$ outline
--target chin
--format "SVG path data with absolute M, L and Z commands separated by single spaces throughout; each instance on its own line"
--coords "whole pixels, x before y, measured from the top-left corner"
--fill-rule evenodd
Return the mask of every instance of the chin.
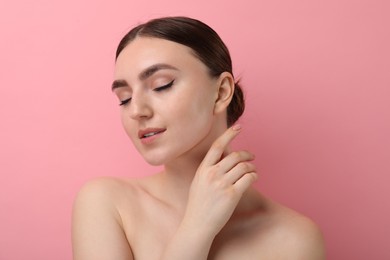
M 165 156 L 160 154 L 153 153 L 155 154 L 149 153 L 151 154 L 141 154 L 144 159 L 149 165 L 156 166 L 160 166 L 165 164 L 168 160 L 169 159 Z
M 184 152 L 172 151 L 154 151 L 156 152 L 145 153 L 141 153 L 142 156 L 147 163 L 153 166 L 159 166 L 169 164 L 183 157 L 183 155 L 189 155 Z
M 150 165 L 155 166 L 160 166 L 165 164 L 165 162 L 161 160 L 149 159 L 144 158 L 146 162 Z

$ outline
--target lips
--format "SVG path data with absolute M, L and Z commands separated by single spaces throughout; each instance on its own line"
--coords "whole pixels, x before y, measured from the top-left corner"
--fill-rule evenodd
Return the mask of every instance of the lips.
M 138 133 L 138 137 L 141 139 L 147 138 L 158 134 L 163 132 L 167 129 L 161 128 L 149 128 L 141 130 Z

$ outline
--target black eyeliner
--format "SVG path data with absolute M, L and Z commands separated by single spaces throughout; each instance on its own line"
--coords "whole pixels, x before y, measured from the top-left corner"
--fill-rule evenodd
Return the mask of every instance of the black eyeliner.
M 172 80 L 171 82 L 167 84 L 160 87 L 154 89 L 154 91 L 158 91 L 156 92 L 162 91 L 169 88 L 173 85 L 175 80 Z M 130 98 L 120 101 L 119 106 L 121 106 L 125 105 L 130 102 L 132 98 Z
M 157 91 L 158 92 L 166 89 L 171 87 L 173 84 L 175 80 L 172 80 L 171 82 L 165 85 L 154 89 L 154 91 Z
M 131 99 L 132 98 L 129 98 L 121 101 L 120 102 L 119 106 L 122 106 L 127 104 Z

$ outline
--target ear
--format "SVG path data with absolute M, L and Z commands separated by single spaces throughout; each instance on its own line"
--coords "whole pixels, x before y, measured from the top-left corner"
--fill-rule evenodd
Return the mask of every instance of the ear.
M 231 101 L 233 97 L 235 85 L 234 79 L 231 73 L 227 72 L 223 72 L 219 77 L 217 82 L 218 84 L 218 93 L 216 101 L 215 100 L 214 113 L 216 114 L 220 113 L 226 110 Z

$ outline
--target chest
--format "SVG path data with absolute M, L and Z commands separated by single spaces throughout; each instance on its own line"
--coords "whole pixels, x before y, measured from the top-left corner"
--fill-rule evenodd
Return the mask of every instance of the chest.
M 145 199 L 140 197 L 137 204 L 127 208 L 125 207 L 121 209 L 121 215 L 124 226 L 124 231 L 131 247 L 136 260 L 160 259 L 159 258 L 179 226 L 182 219 L 182 215 L 165 204 L 161 203 L 154 199 Z M 208 260 L 224 260 L 237 259 L 244 260 L 263 259 L 265 251 L 262 245 L 267 236 L 265 230 L 261 226 L 261 221 L 256 218 L 244 218 L 229 224 L 222 230 L 214 240 L 209 253 Z
M 246 260 L 263 259 L 265 253 L 257 243 L 256 239 L 250 240 L 244 243 L 243 240 L 232 238 L 227 238 L 225 240 L 213 243 L 209 252 L 208 260 Z M 159 259 L 163 252 L 169 240 L 169 236 L 164 236 L 162 233 L 158 234 L 155 232 L 148 231 L 137 235 L 137 241 L 132 243 L 132 248 L 134 256 L 136 260 Z M 192 247 L 190 243 L 188 247 Z
M 136 260 L 158 259 L 164 250 L 180 223 L 180 219 L 176 216 L 169 214 L 169 212 L 160 212 L 160 214 L 147 215 L 143 214 L 143 216 L 137 223 L 133 223 L 133 230 L 125 232 L 133 234 L 129 238 L 129 242 L 132 248 L 134 256 Z M 265 252 L 261 248 L 259 233 L 254 229 L 250 230 L 249 228 L 244 230 L 238 230 L 234 231 L 226 230 L 220 233 L 215 239 L 211 247 L 208 259 L 211 260 L 246 260 L 261 259 Z

